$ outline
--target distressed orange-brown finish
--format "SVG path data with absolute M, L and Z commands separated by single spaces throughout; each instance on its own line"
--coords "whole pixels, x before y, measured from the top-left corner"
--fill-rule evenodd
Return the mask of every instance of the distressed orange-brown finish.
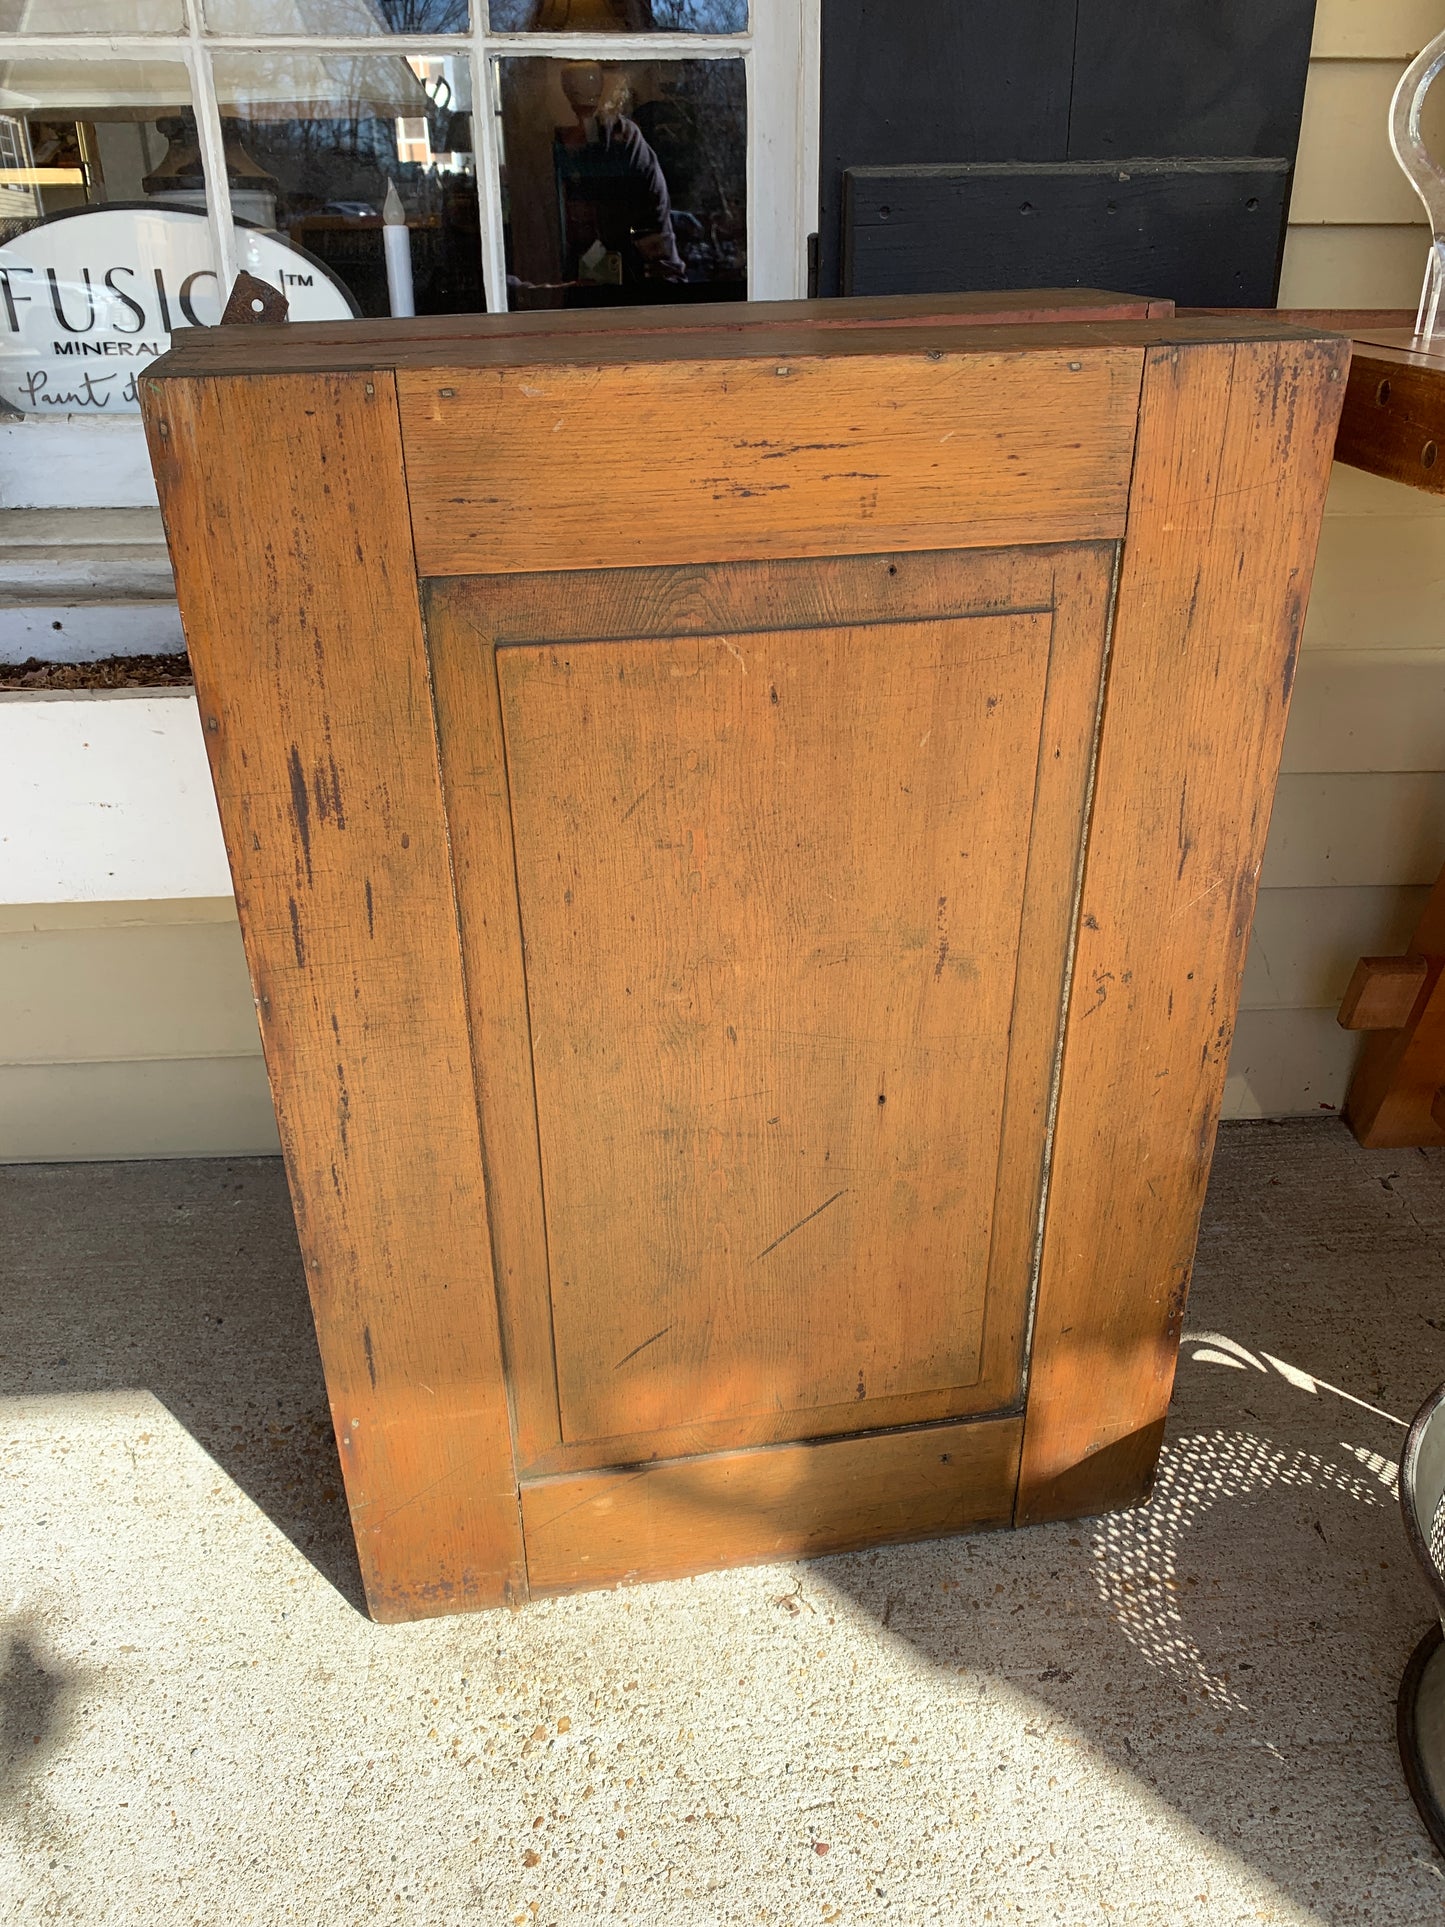
M 1148 356 L 1082 894 L 1031 1359 L 1019 1520 L 1072 1516 L 1140 1497 L 1150 1481 L 1169 1396 L 1323 504 L 1348 347 L 1342 341 L 1161 346 Z
M 618 1471 L 592 1472 L 525 1483 L 522 1494 L 531 1583 L 538 1593 L 685 1575 L 712 1568 L 793 1558 L 1009 1524 L 1022 1422 L 1011 1418 L 714 1454 Z
M 492 1224 L 522 1468 L 541 1473 L 704 1451 L 1003 1409 L 1018 1401 L 1054 1054 L 1115 559 L 1114 545 L 456 580 L 430 586 L 427 621 L 491 1177 Z M 946 1238 L 969 1186 L 977 1222 L 954 1254 L 908 1270 L 909 1239 Z M 1008 680 L 1025 669 L 1039 686 L 1021 743 L 999 756 Z M 514 692 L 507 732 L 495 680 L 518 670 L 545 700 Z M 1028 854 L 1003 888 L 1000 838 Z M 947 1187 L 949 1211 L 920 1210 L 921 1186 Z M 578 1410 L 563 1440 L 558 1363 Z M 1022 623 L 1031 663 L 1006 646 Z
M 1045 348 L 1030 356 L 978 349 L 965 329 L 945 348 L 917 346 L 902 328 L 888 336 L 885 353 L 778 355 L 484 369 L 402 370 L 398 375 L 418 565 L 424 574 L 493 573 L 929 549 L 1108 539 L 1122 534 L 1141 354 L 1126 347 Z M 609 478 L 576 514 L 577 475 L 590 472 Z M 638 455 L 624 470 L 617 461 L 620 432 Z
M 236 383 L 170 382 L 148 402 L 148 425 L 285 1154 L 367 1599 L 377 1618 L 401 1618 L 493 1604 L 518 1594 L 525 1580 L 490 1263 L 482 1170 L 442 806 L 393 384 L 380 373 Z
M 378 1617 L 403 1618 L 586 1586 L 1097 1509 L 1141 1494 L 1157 1453 L 1347 349 L 1272 320 L 1174 319 L 1107 296 L 936 301 L 521 326 L 515 318 L 187 340 L 141 384 L 368 1595 Z

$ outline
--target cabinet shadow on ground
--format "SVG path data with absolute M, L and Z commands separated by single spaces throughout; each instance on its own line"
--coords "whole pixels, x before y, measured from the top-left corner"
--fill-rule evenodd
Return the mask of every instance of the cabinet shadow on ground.
M 801 1568 L 807 1590 L 848 1599 L 940 1673 L 988 1680 L 1036 1705 L 1027 1727 L 1102 1756 L 1329 1927 L 1381 1916 L 1382 1892 L 1423 1920 L 1441 1908 L 1445 1876 L 1403 1787 L 1394 1744 L 1394 1689 L 1432 1608 L 1405 1545 L 1393 1483 L 1406 1420 L 1445 1373 L 1445 1153 L 1363 1153 L 1335 1122 L 1227 1127 L 1221 1135 L 1166 1447 L 1151 1504 L 1110 1518 L 834 1556 Z M 12 1283 L 0 1312 L 0 1397 L 149 1389 L 297 1549 L 359 1611 L 365 1610 L 280 1161 L 256 1160 L 15 1169 L 0 1178 Z M 65 1696 L 26 1643 L 14 1628 L 0 1685 L 0 1735 L 60 1720 Z
M 283 1169 L 277 1158 L 14 1167 L 0 1174 L 0 1244 L 6 1252 L 7 1287 L 0 1305 L 0 1398 L 142 1389 L 151 1393 L 310 1563 L 360 1613 L 365 1603 Z

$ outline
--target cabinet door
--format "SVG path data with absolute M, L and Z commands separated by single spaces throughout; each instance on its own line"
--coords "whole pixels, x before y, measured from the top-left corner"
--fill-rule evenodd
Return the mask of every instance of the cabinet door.
M 430 585 L 427 622 L 471 1006 L 496 1263 L 513 1374 L 521 1466 L 545 1472 L 1018 1408 L 1056 1039 L 1107 621 L 1112 544 L 453 580 Z

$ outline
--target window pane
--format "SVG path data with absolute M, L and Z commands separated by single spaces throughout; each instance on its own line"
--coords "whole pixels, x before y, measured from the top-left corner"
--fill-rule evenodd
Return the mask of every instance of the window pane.
M 607 63 L 526 58 L 501 60 L 501 127 L 509 301 L 517 309 L 746 298 L 746 102 L 742 60 Z
M 73 59 L 0 61 L 0 399 L 23 412 L 126 413 L 136 409 L 134 376 L 166 346 L 173 327 L 217 321 L 220 305 L 186 70 L 177 62 Z
M 463 52 L 426 57 L 279 51 L 271 54 L 217 53 L 214 64 L 237 215 L 304 249 L 347 288 L 364 315 L 480 311 L 484 306 L 467 58 Z
M 745 33 L 748 23 L 748 0 L 490 0 L 489 24 L 495 32 L 685 32 L 711 34 Z
M 206 25 L 214 31 L 230 33 L 355 36 L 392 33 L 439 34 L 466 32 L 470 24 L 467 0 L 204 0 Z
M 113 33 L 183 31 L 185 26 L 183 0 L 0 0 L 0 31 L 40 33 L 104 32 Z

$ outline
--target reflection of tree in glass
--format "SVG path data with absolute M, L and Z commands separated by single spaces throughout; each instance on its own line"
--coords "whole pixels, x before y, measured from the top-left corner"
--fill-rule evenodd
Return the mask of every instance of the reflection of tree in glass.
M 749 0 L 491 0 L 489 20 L 493 30 L 507 32 L 682 32 L 728 34 L 746 31 Z
M 650 0 L 651 26 L 658 31 L 689 31 L 698 33 L 727 34 L 745 31 L 747 26 L 747 0 Z
M 331 114 L 301 108 L 294 118 L 272 117 L 278 109 L 257 104 L 250 119 L 234 109 L 226 114 L 226 131 L 276 187 L 275 226 L 294 244 L 315 255 L 346 284 L 364 314 L 390 313 L 382 239 L 382 211 L 389 183 L 395 182 L 407 215 L 418 313 L 464 311 L 482 306 L 474 177 L 466 170 L 445 171 L 398 155 L 397 133 L 399 117 L 425 119 L 432 156 L 471 144 L 467 114 L 438 110 L 404 60 L 357 62 L 349 85 L 340 60 L 332 56 L 328 74 L 339 96 Z
M 390 30 L 397 33 L 453 33 L 466 31 L 470 25 L 468 0 L 371 0 L 372 5 Z

